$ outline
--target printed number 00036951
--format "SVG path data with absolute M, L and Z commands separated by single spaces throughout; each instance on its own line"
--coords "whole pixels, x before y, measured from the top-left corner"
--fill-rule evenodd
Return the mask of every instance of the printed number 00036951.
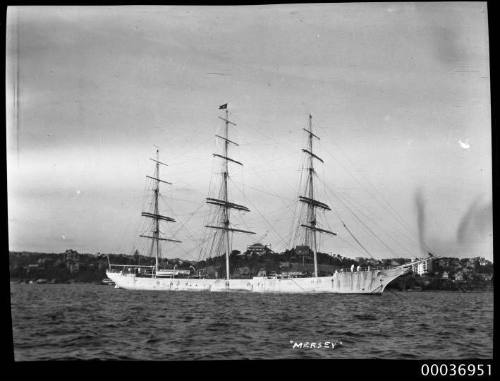
M 491 376 L 491 364 L 472 364 L 474 363 L 466 364 L 462 363 L 457 365 L 453 363 L 448 364 L 444 363 L 439 364 L 423 364 L 421 367 L 421 372 L 422 376 L 480 376 Z

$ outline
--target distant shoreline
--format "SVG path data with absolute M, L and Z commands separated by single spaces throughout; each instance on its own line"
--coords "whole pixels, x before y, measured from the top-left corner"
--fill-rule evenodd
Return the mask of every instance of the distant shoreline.
M 73 250 L 58 254 L 23 252 L 9 252 L 10 278 L 12 282 L 23 283 L 35 282 L 59 284 L 102 284 L 109 266 L 109 262 L 127 265 L 153 265 L 154 258 L 139 255 L 103 254 L 81 254 Z M 424 274 L 410 273 L 397 278 L 387 286 L 387 290 L 404 290 L 410 292 L 437 290 L 462 291 L 486 291 L 493 290 L 493 263 L 480 257 L 459 259 L 450 257 L 446 258 L 430 259 L 432 266 Z M 301 256 L 292 249 L 281 253 L 275 253 L 266 248 L 263 252 L 254 253 L 250 251 L 243 252 L 235 251 L 231 254 L 231 278 L 249 279 L 260 274 L 274 275 L 282 273 L 297 274 L 301 276 L 310 276 L 313 266 L 307 255 Z M 396 258 L 381 260 L 370 258 L 350 258 L 322 253 L 318 253 L 319 276 L 328 276 L 337 271 L 355 271 L 358 266 L 365 268 L 387 267 L 400 265 L 408 262 L 409 258 Z M 162 259 L 159 265 L 163 268 L 173 268 L 189 270 L 194 274 L 209 278 L 223 278 L 225 274 L 224 258 L 216 257 L 200 261 L 192 261 L 177 259 Z

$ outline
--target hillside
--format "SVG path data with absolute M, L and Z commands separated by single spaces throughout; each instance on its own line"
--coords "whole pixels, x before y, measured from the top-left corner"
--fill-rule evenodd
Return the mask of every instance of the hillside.
M 108 260 L 114 264 L 145 265 L 154 265 L 154 258 L 140 255 L 108 254 L 81 254 L 73 250 L 68 250 L 64 253 L 10 252 L 10 280 L 23 282 L 36 281 L 40 279 L 53 283 L 87 282 L 100 283 L 106 276 L 105 272 L 108 267 Z M 389 285 L 389 288 L 404 289 L 424 289 L 479 290 L 492 288 L 493 264 L 483 258 L 475 258 L 440 258 L 432 261 L 432 267 L 427 273 L 420 275 L 411 273 L 399 278 Z M 261 253 L 233 251 L 230 260 L 231 278 L 247 278 L 261 274 L 290 273 L 301 276 L 310 276 L 313 271 L 312 255 L 299 255 L 293 250 L 288 250 L 282 253 L 274 253 L 267 249 Z M 408 262 L 410 259 L 400 258 L 378 260 L 367 258 L 359 258 L 353 259 L 340 256 L 318 253 L 319 276 L 331 275 L 335 270 L 356 268 L 396 266 Z M 181 269 L 190 269 L 194 275 L 213 277 L 225 277 L 225 257 L 221 256 L 196 262 L 177 259 L 161 259 L 160 267 L 175 267 Z

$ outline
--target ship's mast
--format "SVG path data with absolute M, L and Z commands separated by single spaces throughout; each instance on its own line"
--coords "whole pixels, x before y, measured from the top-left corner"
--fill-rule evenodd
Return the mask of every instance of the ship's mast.
M 305 240 L 304 244 L 312 249 L 314 258 L 314 277 L 318 277 L 317 252 L 317 239 L 316 234 L 317 232 L 337 235 L 334 232 L 317 227 L 316 212 L 316 208 L 327 210 L 331 210 L 328 205 L 315 199 L 314 196 L 314 178 L 315 174 L 314 165 L 314 159 L 315 159 L 323 163 L 323 160 L 313 152 L 313 138 L 320 139 L 318 136 L 313 133 L 312 126 L 312 115 L 309 113 L 309 120 L 308 129 L 304 129 L 308 134 L 308 149 L 302 149 L 308 156 L 308 162 L 306 186 L 307 196 L 299 196 L 299 201 L 307 204 L 306 223 L 299 225 L 305 229 Z
M 224 160 L 223 183 L 223 199 L 226 206 L 228 202 L 228 183 L 227 185 L 229 168 L 228 165 L 228 160 Z M 225 229 L 226 247 L 226 278 L 228 281 L 230 272 L 229 263 L 229 256 L 231 252 L 231 247 L 230 242 L 229 231 Z M 227 106 L 226 105 L 225 114 L 225 135 L 223 154 L 226 157 L 228 157 L 228 150 L 229 140 L 228 142 L 229 119 Z M 222 208 L 223 212 L 223 222 L 226 229 L 230 228 L 229 227 L 229 219 L 230 215 L 228 207 Z
M 155 224 L 154 236 L 156 241 L 155 270 L 155 274 L 159 273 L 158 272 L 158 261 L 160 254 L 160 248 L 159 233 L 160 235 L 159 226 L 159 218 L 155 217 L 154 220 Z M 156 184 L 154 191 L 154 212 L 155 216 L 159 215 L 158 201 L 159 195 L 159 182 L 157 179 Z M 157 149 L 156 152 L 155 175 L 156 178 L 159 179 L 160 172 L 159 165 L 160 167 L 159 160 L 159 149 Z
M 256 234 L 253 232 L 230 227 L 230 209 L 234 209 L 249 212 L 248 208 L 242 205 L 234 203 L 229 201 L 228 192 L 229 162 L 231 162 L 242 166 L 244 164 L 229 157 L 228 156 L 229 143 L 238 146 L 237 143 L 229 139 L 229 126 L 236 126 L 236 124 L 229 120 L 229 115 L 227 107 L 226 103 L 218 108 L 225 110 L 225 117 L 219 116 L 219 119 L 223 120 L 225 124 L 224 129 L 224 136 L 214 135 L 223 141 L 223 150 L 222 155 L 214 152 L 213 156 L 224 160 L 223 167 L 220 199 L 212 198 L 207 198 L 206 202 L 219 207 L 220 218 L 219 220 L 223 225 L 206 225 L 206 227 L 220 230 L 222 235 L 222 241 L 225 245 L 226 280 L 230 280 L 230 273 L 229 258 L 231 251 L 231 240 L 230 233 L 237 232 L 251 234 Z
M 155 169 L 154 176 L 146 176 L 147 178 L 152 179 L 155 183 L 153 191 L 154 194 L 153 213 L 149 212 L 142 212 L 141 215 L 145 217 L 152 218 L 154 221 L 152 235 L 140 235 L 140 237 L 147 238 L 152 240 L 151 249 L 151 256 L 155 255 L 155 271 L 152 275 L 156 276 L 158 272 L 159 260 L 161 256 L 161 250 L 160 241 L 167 241 L 180 243 L 181 241 L 173 239 L 165 238 L 160 237 L 160 221 L 175 222 L 175 219 L 160 214 L 159 207 L 160 183 L 163 183 L 171 185 L 171 183 L 160 179 L 160 165 L 168 166 L 159 160 L 159 148 L 156 151 L 156 158 L 151 160 L 155 162 Z

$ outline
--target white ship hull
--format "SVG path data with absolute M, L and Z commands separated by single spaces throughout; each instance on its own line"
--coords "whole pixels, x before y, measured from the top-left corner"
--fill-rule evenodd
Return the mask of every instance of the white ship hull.
M 251 279 L 207 279 L 185 278 L 165 278 L 141 277 L 131 274 L 107 271 L 107 276 L 114 281 L 117 287 L 129 290 L 168 291 L 210 291 L 214 292 L 237 291 L 268 293 L 331 293 L 354 294 L 381 294 L 389 283 L 393 280 L 409 271 L 407 267 L 397 267 L 390 269 L 353 272 L 336 272 L 333 276 L 301 278 L 281 278 L 255 277 Z

